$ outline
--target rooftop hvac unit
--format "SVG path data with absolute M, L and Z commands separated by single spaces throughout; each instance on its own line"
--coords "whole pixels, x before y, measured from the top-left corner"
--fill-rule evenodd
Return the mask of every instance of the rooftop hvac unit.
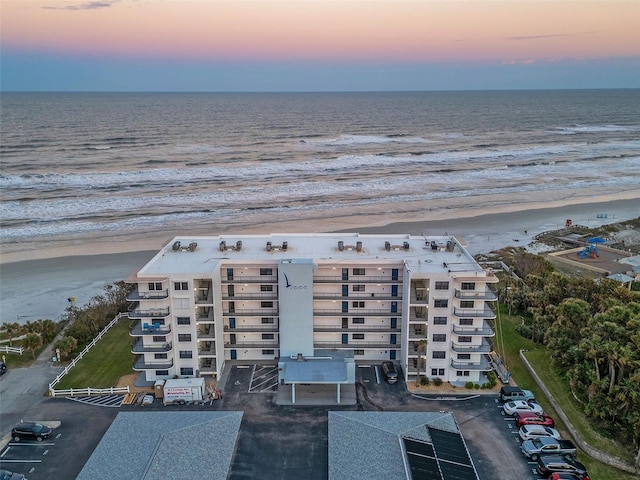
M 196 242 L 190 242 L 189 245 L 188 249 L 190 252 L 194 252 L 196 250 L 197 244 Z
M 446 245 L 447 251 L 451 252 L 454 251 L 455 246 L 455 242 L 450 240 L 448 240 Z
M 266 250 L 267 252 L 271 252 L 272 250 L 272 241 L 271 243 L 270 241 L 266 243 Z
M 241 242 L 240 240 L 236 242 L 236 247 L 235 247 L 237 251 L 240 251 L 242 248 L 242 240 Z
M 338 244 L 338 249 L 340 252 L 344 251 L 344 243 L 343 241 L 339 241 Z
M 287 251 L 288 247 L 288 243 L 287 241 L 283 241 L 282 245 L 282 249 L 283 251 Z
M 172 246 L 172 250 L 174 251 L 178 251 L 180 249 L 181 243 L 180 241 L 175 241 Z
M 390 251 L 391 247 L 390 243 L 389 241 L 385 241 L 385 249 L 386 251 Z
M 219 245 L 219 250 L 222 252 L 226 251 L 227 247 L 226 246 L 226 241 L 222 240 Z
M 362 242 L 360 241 L 359 240 L 356 244 L 356 250 L 357 252 L 361 252 L 362 250 Z
M 404 241 L 403 244 L 404 250 L 408 251 L 409 249 L 409 243 L 406 241 Z

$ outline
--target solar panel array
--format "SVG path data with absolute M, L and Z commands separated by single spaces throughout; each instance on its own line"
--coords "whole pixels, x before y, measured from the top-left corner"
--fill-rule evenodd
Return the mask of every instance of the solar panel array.
M 466 447 L 460 434 L 437 429 L 427 426 L 432 442 L 403 437 L 403 441 L 409 464 L 412 480 L 479 480 Z

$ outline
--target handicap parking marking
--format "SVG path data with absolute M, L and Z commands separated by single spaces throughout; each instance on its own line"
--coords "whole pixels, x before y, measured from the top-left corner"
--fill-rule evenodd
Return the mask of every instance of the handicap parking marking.
M 248 393 L 273 393 L 277 390 L 278 382 L 278 367 L 275 365 L 260 365 L 255 364 L 253 368 L 250 379 Z

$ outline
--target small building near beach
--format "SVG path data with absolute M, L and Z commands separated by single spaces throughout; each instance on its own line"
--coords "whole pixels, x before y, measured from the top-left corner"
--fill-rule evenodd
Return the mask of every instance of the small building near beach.
M 408 382 L 424 377 L 455 383 L 482 383 L 490 366 L 488 359 L 492 346 L 495 295 L 488 286 L 498 281 L 492 271 L 481 267 L 454 236 L 390 234 L 317 234 L 228 235 L 174 238 L 128 281 L 137 285 L 129 297 L 134 306 L 128 316 L 136 321 L 130 333 L 133 338 L 134 369 L 141 372 L 146 382 L 177 377 L 220 376 L 226 363 L 279 363 L 290 370 L 280 375 L 279 382 L 313 383 L 313 379 L 302 378 L 308 370 L 295 365 L 293 360 L 331 357 L 345 368 L 337 374 L 336 363 L 319 361 L 318 365 L 332 365 L 333 371 L 319 376 L 317 368 L 311 374 L 335 385 L 353 382 L 350 363 L 343 358 L 353 358 L 352 363 L 394 361 Z

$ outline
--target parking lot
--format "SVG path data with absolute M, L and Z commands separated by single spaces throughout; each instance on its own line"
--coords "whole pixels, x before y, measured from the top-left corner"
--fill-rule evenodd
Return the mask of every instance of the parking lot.
M 21 419 L 38 421 L 55 420 L 61 423 L 46 441 L 9 442 L 0 453 L 0 467 L 25 474 L 31 480 L 76 477 L 119 411 L 136 411 L 152 409 L 192 410 L 197 409 L 244 411 L 230 478 L 326 479 L 328 472 L 328 412 L 338 410 L 383 411 L 448 411 L 454 414 L 481 479 L 513 479 L 534 480 L 541 478 L 535 471 L 535 463 L 528 463 L 520 451 L 520 441 L 515 423 L 503 411 L 496 394 L 446 395 L 411 395 L 401 378 L 394 386 L 383 381 L 379 365 L 359 365 L 356 371 L 357 404 L 353 406 L 276 406 L 277 377 L 274 365 L 250 365 L 228 365 L 223 383 L 223 398 L 206 405 L 163 406 L 159 399 L 149 406 L 125 405 L 119 408 L 108 408 L 61 399 L 44 399 L 38 406 L 19 414 L 2 415 L 3 433 L 12 427 L 7 422 L 17 422 Z

